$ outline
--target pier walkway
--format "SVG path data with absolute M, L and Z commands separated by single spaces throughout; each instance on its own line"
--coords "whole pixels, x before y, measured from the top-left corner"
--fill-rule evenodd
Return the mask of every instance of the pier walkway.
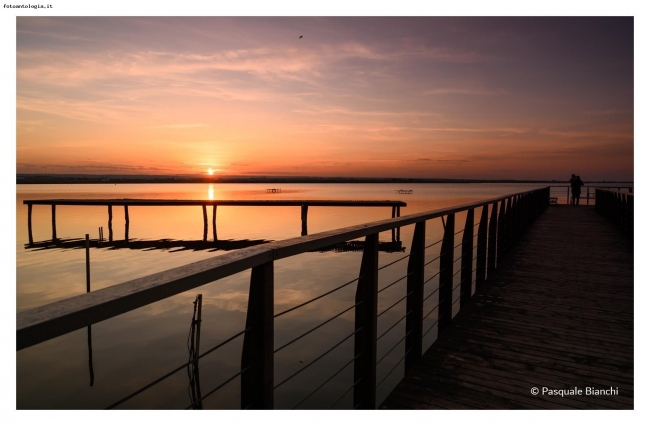
M 634 372 L 633 361 L 633 249 L 631 241 L 591 207 L 551 206 L 534 222 L 497 269 L 415 365 L 407 372 L 406 376 L 379 407 L 385 409 L 633 409 Z M 544 388 L 582 391 L 582 395 L 558 396 L 543 395 Z M 586 395 L 587 387 L 608 391 L 614 395 Z

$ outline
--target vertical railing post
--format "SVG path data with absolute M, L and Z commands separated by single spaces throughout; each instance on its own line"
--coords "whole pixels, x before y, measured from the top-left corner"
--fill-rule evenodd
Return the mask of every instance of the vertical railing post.
M 461 249 L 461 272 L 460 295 L 460 302 L 461 308 L 468 302 L 471 300 L 472 277 L 473 251 L 474 214 L 474 208 L 467 210 L 466 222 L 463 233 Z
M 509 251 L 513 241 L 512 227 L 513 223 L 512 199 L 513 197 L 508 197 L 507 201 L 505 213 L 505 249 L 504 253 Z
M 494 202 L 492 205 L 492 211 L 490 219 L 488 235 L 488 262 L 487 269 L 488 277 L 490 277 L 495 268 L 496 264 L 497 242 L 497 227 L 498 203 Z
M 487 253 L 488 231 L 488 213 L 489 205 L 485 204 L 483 207 L 479 224 L 477 244 L 476 274 L 476 289 L 480 288 L 484 284 L 486 275 L 486 261 Z
M 424 281 L 425 241 L 425 231 L 426 221 L 416 223 L 410 253 L 407 272 L 406 327 L 406 337 L 405 374 L 419 360 L 422 354 L 423 314 Z
M 356 306 L 355 311 L 354 368 L 354 376 L 353 407 L 361 409 L 375 409 L 376 399 L 376 373 L 377 351 L 377 321 L 378 279 L 378 233 L 366 236 L 355 300 Z
M 505 252 L 506 244 L 506 210 L 505 212 L 506 204 L 506 199 L 502 200 L 501 199 L 498 217 L 498 225 L 497 248 L 497 263 L 500 262 Z
M 32 207 L 33 207 L 31 203 L 29 203 L 28 206 L 28 232 L 29 244 L 32 245 L 33 243 L 32 223 Z
M 438 334 L 442 333 L 449 324 L 451 320 L 453 299 L 453 283 L 454 251 L 454 230 L 455 224 L 454 213 L 447 215 L 447 220 L 444 231 L 443 240 L 441 245 L 439 281 L 439 296 L 438 319 Z
M 274 308 L 274 281 L 273 262 L 268 262 L 252 268 L 246 324 L 246 332 L 244 338 L 241 365 L 242 372 L 241 379 L 241 408 L 272 409 L 274 396 L 274 368 L 273 364 L 274 344 L 274 328 L 273 324 Z

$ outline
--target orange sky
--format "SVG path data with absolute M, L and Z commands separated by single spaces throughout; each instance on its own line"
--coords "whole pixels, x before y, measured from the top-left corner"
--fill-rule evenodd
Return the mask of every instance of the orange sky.
M 574 172 L 586 180 L 633 180 L 634 137 L 633 116 L 633 18 L 225 18 L 17 17 L 17 173 L 196 174 L 211 168 L 218 174 L 236 175 L 547 179 L 564 179 Z

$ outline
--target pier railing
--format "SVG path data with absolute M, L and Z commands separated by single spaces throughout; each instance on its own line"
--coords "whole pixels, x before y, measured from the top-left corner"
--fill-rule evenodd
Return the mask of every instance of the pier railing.
M 557 203 L 558 202 L 566 200 L 566 205 L 571 204 L 571 185 L 551 185 L 550 197 L 555 198 Z M 602 187 L 590 185 L 581 187 L 580 204 L 595 205 L 596 190 Z M 612 187 L 608 189 L 614 190 L 633 192 L 633 187 L 629 186 L 621 186 L 619 187 Z
M 196 407 L 198 403 L 238 377 L 241 381 L 241 408 L 274 409 L 274 392 L 336 348 L 351 339 L 354 345 L 354 356 L 333 375 L 324 382 L 307 391 L 297 407 L 348 366 L 354 365 L 354 380 L 332 407 L 348 394 L 353 391 L 353 408 L 374 409 L 377 404 L 377 387 L 404 361 L 404 370 L 408 371 L 423 354 L 423 338 L 437 326 L 438 336 L 451 323 L 453 306 L 460 301 L 460 310 L 470 301 L 473 291 L 480 287 L 491 274 L 515 241 L 548 205 L 550 188 L 546 187 L 472 203 L 364 224 L 247 248 L 22 312 L 17 315 L 17 351 L 245 270 L 251 269 L 248 308 L 245 329 L 113 404 L 109 408 L 117 406 L 239 337 L 244 337 L 240 371 L 193 402 L 188 408 Z M 310 300 L 274 315 L 274 261 L 359 238 L 364 238 L 364 248 L 358 277 Z M 354 309 L 354 329 L 349 335 L 300 369 L 277 383 L 274 376 L 274 355 L 320 327 Z M 274 320 L 356 282 L 355 300 L 348 308 L 280 347 L 274 348 Z M 383 266 L 378 265 L 379 233 L 415 224 L 410 254 Z M 388 288 L 406 278 L 406 294 L 382 312 L 378 312 L 378 295 Z M 405 275 L 382 289 L 378 288 L 378 271 L 407 259 Z M 378 360 L 377 342 L 401 322 L 405 328 L 404 337 Z M 407 313 L 378 337 L 377 319 L 405 300 Z M 377 366 L 404 341 L 404 354 L 384 378 L 377 380 Z M 425 241 L 427 221 L 441 217 L 444 228 L 443 239 L 427 245 Z M 438 273 L 425 278 L 425 266 L 435 261 L 439 262 Z M 457 213 L 465 213 L 466 220 L 463 228 L 455 232 L 455 219 Z M 425 251 L 433 247 L 439 247 L 439 256 L 425 263 Z M 435 295 L 439 302 L 427 313 L 424 309 L 425 302 Z M 425 285 L 437 278 L 438 287 L 425 297 Z M 434 319 L 428 329 L 424 331 L 424 320 Z M 462 241 L 455 245 L 456 235 L 461 233 Z M 454 300 L 454 291 L 460 287 L 460 295 Z M 455 278 L 459 273 L 461 281 L 454 287 Z M 453 258 L 459 247 L 461 255 Z
M 607 219 L 620 229 L 628 238 L 633 238 L 634 232 L 634 193 L 623 191 L 617 191 L 605 188 L 596 188 L 596 194 L 597 194 L 595 207 L 596 211 L 603 215 Z

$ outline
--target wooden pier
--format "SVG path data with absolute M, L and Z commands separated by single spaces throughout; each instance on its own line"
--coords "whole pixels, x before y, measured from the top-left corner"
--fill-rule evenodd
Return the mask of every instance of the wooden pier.
M 523 236 L 493 275 L 456 317 L 379 408 L 390 409 L 418 408 L 424 409 L 634 409 L 633 247 L 630 240 L 591 207 L 553 206 L 548 208 Z M 582 390 L 582 395 L 556 396 L 542 395 L 544 389 Z M 588 387 L 595 389 L 615 389 L 614 395 L 585 395 Z
M 399 217 L 399 205 L 393 205 L 393 218 L 241 249 L 18 313 L 16 324 L 17 351 L 250 269 L 250 283 L 246 327 L 203 353 L 209 353 L 244 335 L 240 371 L 202 396 L 201 400 L 239 377 L 241 409 L 276 409 L 274 393 L 281 387 L 308 368 L 323 368 L 315 362 L 351 338 L 355 349 L 347 364 L 355 371 L 330 408 L 343 408 L 337 404 L 350 394 L 347 408 L 362 409 L 634 409 L 633 237 L 634 225 L 633 194 L 598 188 L 595 206 L 549 206 L 549 186 L 486 200 Z M 357 277 L 324 293 L 278 313 L 274 312 L 275 261 L 349 242 L 363 251 Z M 355 322 L 350 334 L 288 376 L 274 377 L 276 354 L 353 308 Z M 278 348 L 274 346 L 275 320 L 352 284 L 357 286 L 348 308 Z M 410 254 L 379 266 L 379 233 L 414 224 Z M 378 329 L 378 317 L 402 303 L 407 313 L 387 330 L 400 326 L 405 334 L 388 353 L 378 354 L 378 343 L 388 331 Z M 405 279 L 404 296 L 379 313 L 378 293 Z M 377 388 L 401 366 L 406 375 L 384 402 L 378 400 Z M 405 275 L 380 290 L 378 277 L 383 269 L 394 264 Z M 401 357 L 380 381 L 377 367 L 392 350 L 401 350 Z M 297 408 L 342 372 L 341 368 L 322 383 L 310 383 L 299 403 L 292 408 Z M 109 409 L 151 388 L 187 363 L 122 398 Z M 426 229 L 442 222 L 443 238 L 436 242 L 427 241 Z M 423 346 L 423 338 L 433 331 L 437 339 L 428 349 Z M 438 259 L 437 272 L 424 267 Z M 465 217 L 464 225 L 455 226 L 461 212 Z M 589 390 L 607 394 L 589 396 Z
M 113 231 L 112 227 L 113 207 L 124 207 L 125 217 L 125 240 L 129 240 L 129 207 L 156 206 L 202 206 L 204 228 L 203 241 L 207 241 L 208 221 L 207 206 L 212 206 L 212 220 L 213 240 L 217 242 L 217 231 L 216 224 L 217 206 L 301 206 L 302 236 L 307 235 L 307 215 L 309 206 L 330 207 L 392 207 L 392 218 L 400 217 L 400 208 L 406 206 L 406 202 L 391 200 L 260 200 L 194 200 L 162 199 L 45 199 L 42 200 L 24 200 L 23 204 L 28 205 L 28 229 L 29 245 L 34 244 L 32 228 L 32 210 L 34 205 L 46 205 L 51 206 L 52 228 L 52 240 L 57 240 L 56 223 L 56 206 L 105 206 L 108 210 L 108 220 L 109 242 L 113 242 Z M 393 239 L 399 241 L 399 229 Z

